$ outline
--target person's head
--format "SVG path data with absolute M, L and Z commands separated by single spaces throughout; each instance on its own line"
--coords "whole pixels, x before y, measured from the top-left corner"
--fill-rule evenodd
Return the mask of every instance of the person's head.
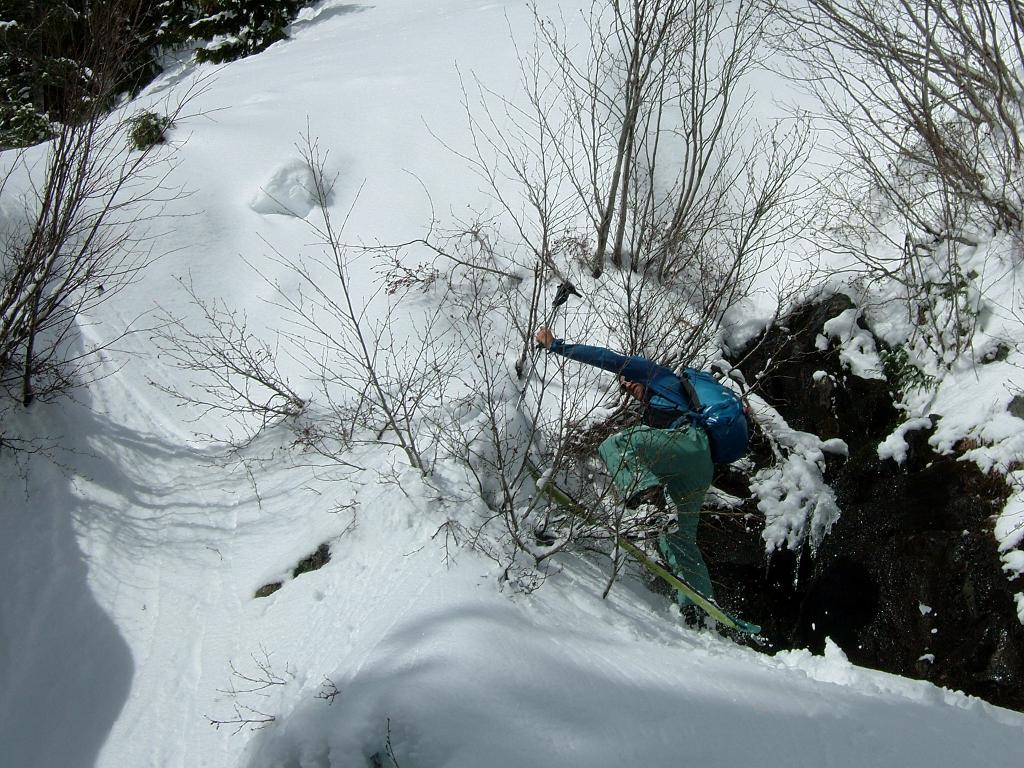
M 630 380 L 620 374 L 619 379 L 620 389 L 628 394 L 640 402 L 644 402 L 645 389 L 644 385 Z

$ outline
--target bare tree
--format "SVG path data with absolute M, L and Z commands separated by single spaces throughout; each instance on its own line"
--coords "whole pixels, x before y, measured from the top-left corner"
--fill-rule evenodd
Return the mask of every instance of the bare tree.
M 198 296 L 190 280 L 180 279 L 180 283 L 200 317 L 199 325 L 164 310 L 153 336 L 162 357 L 176 367 L 198 375 L 198 380 L 183 388 L 155 381 L 150 382 L 184 404 L 195 408 L 197 420 L 215 412 L 231 421 L 238 432 L 228 436 L 227 441 L 237 448 L 248 444 L 270 425 L 300 416 L 307 403 L 279 369 L 280 338 L 270 344 L 251 329 L 246 317 L 221 301 L 206 300 Z M 223 439 L 207 433 L 208 439 Z
M 977 315 L 977 297 L 985 292 L 962 266 L 962 248 L 977 245 L 981 229 L 1018 231 L 1024 220 L 1024 187 L 1022 183 L 1024 108 L 1024 8 L 1018 0 L 964 0 L 954 3 L 931 0 L 810 0 L 768 3 L 779 24 L 773 41 L 798 63 L 794 75 L 805 82 L 822 107 L 819 118 L 836 138 L 843 161 L 827 182 L 834 205 L 833 226 L 821 234 L 831 237 L 833 249 L 852 255 L 869 275 L 901 282 L 911 322 L 924 329 L 924 340 L 941 358 L 948 349 L 957 355 L 969 342 Z
M 272 261 L 286 277 L 284 281 L 251 264 L 272 290 L 268 304 L 283 320 L 271 343 L 249 329 L 245 318 L 222 302 L 199 297 L 186 286 L 200 315 L 199 326 L 170 315 L 155 337 L 170 362 L 197 375 L 200 388 L 174 389 L 172 394 L 203 413 L 215 411 L 242 424 L 242 438 L 206 435 L 241 447 L 272 423 L 284 422 L 293 431 L 295 442 L 341 465 L 351 466 L 348 450 L 362 443 L 389 444 L 401 450 L 410 465 L 427 477 L 432 469 L 433 457 L 425 451 L 421 432 L 425 412 L 443 404 L 448 381 L 457 369 L 455 346 L 441 337 L 442 306 L 423 313 L 418 307 L 403 308 L 401 287 L 418 284 L 417 270 L 395 265 L 393 247 L 349 246 L 342 239 L 347 217 L 338 225 L 332 212 L 335 195 L 329 155 L 309 133 L 297 146 L 310 170 L 312 199 L 317 215 L 304 220 L 316 238 L 308 254 L 283 253 L 270 244 Z M 358 260 L 385 264 L 385 278 L 364 294 L 365 284 L 352 280 L 351 269 Z M 302 372 L 309 394 L 301 394 L 279 370 L 282 357 Z M 405 327 L 397 328 L 407 315 L 416 318 Z
M 641 0 L 629 3 L 594 2 L 585 18 L 586 44 L 577 44 L 566 26 L 535 12 L 536 46 L 519 54 L 527 106 L 479 87 L 478 105 L 466 104 L 474 141 L 473 152 L 461 153 L 483 177 L 510 220 L 524 252 L 533 253 L 537 278 L 571 276 L 581 266 L 596 276 L 604 274 L 608 256 L 614 269 L 606 284 L 596 283 L 606 298 L 600 310 L 620 332 L 614 338 L 618 347 L 675 361 L 689 360 L 713 337 L 726 314 L 762 274 L 779 264 L 780 244 L 800 238 L 808 220 L 805 189 L 797 182 L 811 146 L 808 125 L 798 120 L 791 128 L 753 126 L 744 114 L 744 78 L 757 63 L 764 18 L 745 3 L 728 10 L 720 3 Z
M 449 242 L 428 244 L 461 265 L 448 278 L 452 288 L 447 299 L 462 322 L 452 330 L 472 352 L 468 392 L 437 431 L 447 451 L 466 460 L 493 515 L 479 530 L 481 541 L 492 522 L 510 547 L 497 550 L 514 564 L 516 552 L 538 565 L 568 546 L 611 548 L 618 532 L 641 536 L 654 524 L 624 510 L 605 488 L 578 482 L 592 471 L 587 457 L 622 412 L 621 403 L 607 392 L 602 398 L 584 370 L 546 359 L 538 366 L 530 365 L 533 330 L 545 317 L 545 293 L 566 277 L 584 287 L 583 310 L 572 315 L 572 334 L 674 364 L 706 359 L 728 310 L 744 297 L 757 277 L 776 264 L 782 238 L 798 236 L 797 209 L 804 193 L 794 182 L 807 156 L 809 135 L 805 124 L 787 132 L 775 127 L 751 137 L 750 125 L 741 122 L 743 78 L 756 62 L 762 19 L 744 3 L 728 13 L 719 3 L 639 0 L 627 3 L 594 2 L 584 17 L 586 40 L 578 45 L 567 23 L 545 18 L 535 9 L 536 45 L 519 53 L 525 102 L 496 93 L 477 81 L 473 95 L 463 86 L 473 147 L 455 150 L 482 178 L 504 217 L 466 225 Z M 533 474 L 539 464 L 584 495 L 593 515 L 586 519 L 553 507 L 536 489 Z M 497 349 L 508 348 L 510 336 L 521 350 L 513 370 L 521 381 L 514 389 Z
M 641 269 L 655 264 L 659 280 L 669 280 L 672 269 L 683 264 L 704 233 L 719 230 L 730 216 L 718 213 L 730 207 L 746 179 L 743 162 L 733 162 L 735 155 L 750 156 L 741 146 L 741 135 L 751 128 L 737 122 L 744 104 L 743 78 L 756 65 L 763 18 L 744 2 L 732 9 L 711 0 L 636 0 L 620 3 L 593 2 L 586 20 L 590 40 L 583 56 L 564 25 L 536 14 L 536 28 L 544 49 L 535 52 L 530 67 L 547 75 L 528 84 L 529 95 L 554 136 L 561 137 L 555 148 L 564 174 L 593 230 L 590 266 L 593 276 L 600 276 L 610 255 L 613 266 Z
M 815 68 L 814 86 L 831 118 L 878 186 L 896 202 L 919 209 L 916 223 L 931 235 L 941 236 L 940 221 L 925 200 L 911 198 L 912 191 L 899 187 L 904 173 L 915 172 L 950 183 L 952 192 L 983 208 L 996 227 L 1013 227 L 1021 225 L 1022 192 L 1017 172 L 1024 157 L 1021 130 L 1024 119 L 1024 74 L 1021 69 L 1024 34 L 1024 7 L 1016 0 L 967 0 L 952 4 L 929 0 L 904 0 L 896 5 L 873 0 L 810 0 L 806 3 L 783 5 L 780 10 L 794 55 Z
M 254 705 L 259 703 L 258 699 L 270 698 L 268 691 L 287 685 L 290 680 L 295 678 L 295 671 L 286 664 L 283 674 L 276 671 L 270 660 L 270 653 L 261 645 L 259 656 L 255 653 L 250 655 L 254 668 L 253 672 L 241 672 L 233 662 L 229 662 L 231 673 L 227 688 L 217 691 L 230 699 L 232 706 L 232 714 L 224 717 L 213 717 L 205 715 L 210 725 L 219 730 L 223 726 L 233 727 L 236 735 L 244 729 L 259 730 L 268 726 L 277 720 L 276 715 L 267 713 Z
M 123 115 L 106 113 L 123 74 L 121 55 L 132 46 L 132 3 L 117 3 L 108 8 L 86 7 L 90 33 L 84 37 L 78 60 L 87 68 L 88 76 L 67 84 L 68 109 L 52 140 L 44 146 L 41 161 L 34 150 L 6 154 L 2 177 L 9 182 L 2 190 L 10 212 L 21 204 L 24 215 L 7 218 L 0 253 L 0 386 L 4 397 L 27 406 L 37 399 L 50 399 L 89 375 L 91 350 L 76 347 L 76 322 L 134 281 L 157 254 L 159 234 L 153 227 L 167 203 L 183 194 L 166 183 L 173 163 L 159 144 L 136 151 L 126 139 Z M 34 180 L 26 197 L 17 203 L 8 199 L 14 174 Z M 203 88 L 200 81 L 168 113 L 171 123 Z

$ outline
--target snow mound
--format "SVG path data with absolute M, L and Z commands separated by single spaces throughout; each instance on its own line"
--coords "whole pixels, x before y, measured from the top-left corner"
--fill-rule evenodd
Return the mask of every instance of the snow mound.
M 285 691 L 274 726 L 255 732 L 241 763 L 246 768 L 339 768 L 343 766 L 411 765 L 453 768 L 548 766 L 611 768 L 627 765 L 668 766 L 686 756 L 685 765 L 740 766 L 755 758 L 764 768 L 816 768 L 824 763 L 840 768 L 856 766 L 961 765 L 981 741 L 999 759 L 1017 745 L 1020 735 L 1020 716 L 927 684 L 856 667 L 831 640 L 823 658 L 806 651 L 786 652 L 771 660 L 712 636 L 638 622 L 637 593 L 624 586 L 612 594 L 610 607 L 580 581 L 584 574 L 573 565 L 540 592 L 506 601 L 479 587 L 473 573 L 458 568 L 445 574 L 447 605 L 436 591 L 423 590 L 394 621 L 379 621 L 363 640 L 368 646 L 354 658 L 340 659 L 322 684 L 314 674 Z M 807 746 L 808 732 L 819 746 Z
M 877 453 L 880 460 L 891 459 L 901 466 L 906 461 L 909 448 L 906 438 L 907 434 L 918 430 L 931 428 L 932 423 L 930 418 L 921 417 L 907 420 L 896 428 L 877 448 Z
M 792 429 L 778 412 L 759 397 L 751 394 L 750 402 L 754 418 L 775 443 L 778 461 L 773 465 L 757 472 L 751 479 L 751 491 L 758 500 L 758 509 L 765 514 L 764 542 L 769 553 L 784 546 L 798 552 L 807 536 L 814 551 L 841 514 L 834 493 L 824 480 L 823 472 L 827 454 L 848 456 L 848 446 L 840 439 L 823 440 L 815 435 Z
M 845 311 L 824 324 L 824 335 L 818 339 L 818 349 L 826 350 L 830 339 L 839 343 L 841 348 L 840 359 L 844 365 L 855 376 L 865 379 L 885 380 L 879 356 L 871 333 L 858 324 L 860 309 L 854 308 Z
M 312 170 L 305 161 L 297 158 L 285 162 L 276 168 L 268 179 L 252 197 L 248 205 L 254 212 L 265 215 L 277 214 L 305 218 L 316 205 L 316 188 Z

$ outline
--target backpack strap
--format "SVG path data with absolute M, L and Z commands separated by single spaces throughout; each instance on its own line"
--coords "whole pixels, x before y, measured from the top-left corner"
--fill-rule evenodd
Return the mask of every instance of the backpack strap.
M 699 397 L 685 370 L 681 373 L 675 376 L 680 383 L 680 387 L 685 398 L 688 402 L 684 407 L 687 409 L 671 424 L 671 428 L 677 428 L 687 423 L 704 426 L 704 422 L 701 417 L 702 405 Z
M 690 405 L 690 407 L 694 413 L 699 413 L 703 407 L 697 393 L 690 380 L 685 370 L 681 374 L 677 375 L 684 393 Z

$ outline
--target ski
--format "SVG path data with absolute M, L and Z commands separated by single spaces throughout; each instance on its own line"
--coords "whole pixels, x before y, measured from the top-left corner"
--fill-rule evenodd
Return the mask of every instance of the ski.
M 728 614 L 712 600 L 705 597 L 651 558 L 641 549 L 616 533 L 608 526 L 593 516 L 587 508 L 542 474 L 534 464 L 528 461 L 527 468 L 537 483 L 538 489 L 555 503 L 569 511 L 604 529 L 614 537 L 617 544 L 649 572 L 688 597 L 695 605 L 721 624 L 742 633 L 754 635 L 760 633 L 761 627 Z

